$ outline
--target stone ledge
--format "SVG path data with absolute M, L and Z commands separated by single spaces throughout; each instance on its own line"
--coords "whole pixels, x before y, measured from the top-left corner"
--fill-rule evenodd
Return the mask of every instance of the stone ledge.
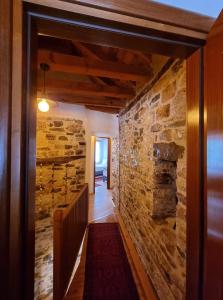
M 49 165 L 54 163 L 58 164 L 62 164 L 67 163 L 74 160 L 77 160 L 82 159 L 87 157 L 85 156 L 69 156 L 65 157 L 61 157 L 45 158 L 37 158 L 36 164 L 38 165 L 42 164 L 43 165 Z

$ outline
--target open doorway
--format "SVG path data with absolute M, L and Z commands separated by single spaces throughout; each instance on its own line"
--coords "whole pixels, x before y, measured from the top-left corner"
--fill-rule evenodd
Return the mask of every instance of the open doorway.
M 119 49 L 116 57 L 115 55 L 116 63 L 121 64 L 121 70 L 120 67 L 116 65 L 115 72 L 118 79 L 120 79 L 119 77 L 123 78 L 123 74 L 125 75 L 126 81 L 134 81 L 138 81 L 139 79 L 138 78 L 144 82 L 145 79 L 152 78 L 146 73 L 147 75 L 146 77 L 144 73 L 149 71 L 144 71 L 141 70 L 135 74 L 137 69 L 139 66 L 135 65 L 133 66 L 134 70 L 134 71 L 130 78 L 128 74 L 126 76 L 126 72 L 128 73 L 130 69 L 130 67 L 126 68 L 126 65 L 124 69 L 122 68 L 123 64 L 122 60 L 120 63 L 119 59 L 120 53 Z M 36 54 L 36 47 L 34 50 L 34 43 L 30 43 L 30 45 L 32 45 L 31 49 L 26 58 L 28 62 L 27 65 L 28 72 L 26 73 L 27 85 L 26 89 L 28 94 L 27 99 L 31 99 L 36 101 L 36 93 L 33 91 L 37 90 L 35 88 L 31 88 L 32 86 L 36 86 L 36 79 L 34 75 L 33 76 L 34 78 L 29 79 L 29 77 L 31 73 L 31 68 L 34 64 L 29 63 L 32 61 L 32 55 L 30 54 Z M 138 150 L 138 145 L 139 143 L 142 139 L 143 128 L 139 128 L 139 131 L 135 131 L 133 136 L 135 137 L 131 140 L 133 140 L 135 144 L 132 153 L 139 153 L 135 150 Z M 148 38 L 142 41 L 145 42 L 145 43 L 137 43 L 136 40 L 137 35 L 135 33 L 134 38 L 134 42 L 131 47 L 130 43 L 129 36 L 130 35 L 125 35 L 128 36 L 128 41 L 129 41 L 128 45 L 131 49 L 132 50 L 136 50 L 133 45 L 140 45 L 142 50 L 146 51 L 145 50 L 146 46 L 146 41 L 149 40 Z M 170 110 L 170 105 L 168 104 L 163 108 L 162 106 L 162 109 L 158 110 L 157 115 L 161 118 L 165 118 L 169 116 Z M 42 38 L 44 31 L 50 28 L 56 28 L 53 26 L 44 26 L 43 22 L 40 22 L 40 24 L 38 28 L 38 33 L 34 32 L 35 35 L 39 34 Z M 64 59 L 61 64 L 61 56 L 54 56 L 58 58 L 58 63 L 61 67 L 61 65 L 65 65 L 65 67 L 62 71 L 66 70 L 70 70 L 68 65 L 69 65 L 68 61 L 66 57 L 64 57 Z M 34 108 L 28 116 L 28 124 L 33 122 L 29 121 L 33 119 L 35 120 L 35 113 L 34 115 L 35 110 L 34 101 L 31 102 L 30 106 L 32 106 L 32 104 Z M 133 118 L 131 118 L 135 121 L 139 120 L 141 117 L 142 112 L 143 114 L 143 110 L 139 111 L 141 112 L 136 112 Z M 153 106 L 155 109 L 156 102 L 160 100 L 162 98 L 158 95 L 155 95 L 151 102 L 154 106 Z M 33 134 L 33 140 L 35 140 L 35 128 L 31 127 L 31 128 L 29 132 L 29 140 L 30 140 L 32 136 L 31 134 Z M 112 73 L 110 70 L 110 64 L 106 66 L 106 77 L 109 74 L 114 77 L 114 70 Z M 108 46 L 117 46 L 115 47 L 119 46 L 115 44 L 116 43 L 114 42 L 118 40 L 116 39 L 113 40 L 111 39 L 107 42 Z M 35 157 L 32 153 L 36 151 L 29 151 L 30 154 L 27 159 L 28 160 L 32 162 L 34 161 Z M 172 59 L 171 59 L 166 62 L 166 64 L 163 68 L 164 71 L 165 69 L 166 71 L 167 65 L 169 69 L 173 62 Z M 50 38 L 51 39 L 53 35 L 54 36 L 58 37 L 58 32 L 61 34 L 61 31 L 55 32 L 57 31 L 50 33 L 49 31 L 48 34 Z M 138 90 L 138 85 L 134 84 L 133 86 L 132 82 L 131 82 L 129 83 L 131 88 L 131 89 Z M 117 110 L 116 106 L 114 111 L 114 107 L 110 107 L 105 109 L 107 110 L 105 111 L 113 112 Z M 159 72 L 157 76 L 155 78 L 153 82 L 153 83 L 159 80 L 161 76 L 162 72 L 161 73 Z M 101 106 L 102 104 L 100 97 L 100 101 L 97 102 L 97 105 L 101 107 L 96 109 L 99 110 L 104 111 L 104 107 L 102 110 Z M 138 56 L 142 57 L 143 60 L 150 61 L 148 56 L 142 55 L 144 56 L 137 54 Z M 34 221 L 32 217 L 33 209 L 29 204 L 30 207 L 27 208 L 31 211 L 31 214 L 29 214 L 29 218 L 32 218 L 32 220 L 30 221 Z M 29 188 L 30 194 L 32 194 L 34 189 L 33 188 L 33 184 L 29 185 L 28 184 Z M 31 173 L 31 167 L 34 165 L 30 164 L 28 169 L 27 174 Z M 103 74 L 101 70 L 100 75 L 101 76 L 105 76 L 104 65 L 103 66 Z M 109 100 L 109 104 L 113 106 L 114 106 L 114 101 L 115 100 Z M 51 54 L 45 58 L 47 63 L 48 59 L 48 58 L 52 59 L 52 54 Z M 85 104 L 88 103 L 89 110 L 91 108 L 93 106 L 89 106 L 89 102 L 86 102 L 90 99 L 85 99 Z M 131 60 L 135 62 L 136 61 L 134 58 L 135 52 L 131 56 Z M 128 161 L 130 161 L 133 163 L 133 167 L 136 167 L 135 161 L 132 159 Z M 123 48 L 124 40 L 124 35 L 122 35 L 122 41 L 121 45 Z M 82 63 L 87 59 L 78 57 L 79 62 L 81 58 Z M 42 54 L 41 49 L 39 52 L 39 56 L 42 60 L 43 56 L 40 55 Z M 70 90 L 68 94 L 68 92 L 69 88 L 63 88 L 65 89 L 67 94 L 70 95 Z M 32 36 L 28 36 L 28 42 L 32 42 L 31 41 Z M 79 53 L 74 52 L 72 47 L 71 55 Z M 28 146 L 33 149 L 32 147 L 33 145 L 28 144 L 27 148 L 29 147 Z M 151 49 L 151 45 L 148 44 L 148 49 Z M 130 56 L 127 56 L 127 58 L 125 58 L 125 61 L 129 61 L 129 59 L 126 59 Z M 73 63 L 75 59 L 76 62 L 77 60 L 78 59 L 73 58 L 72 59 Z M 34 239 L 30 242 L 32 242 L 32 247 L 34 244 Z M 68 30 L 67 32 L 65 29 L 64 34 L 71 31 Z M 107 170 L 107 178 L 109 173 L 110 174 L 109 170 Z M 148 171 L 147 170 L 143 170 L 143 174 L 146 174 L 144 173 Z M 175 47 L 175 51 L 179 50 L 179 48 Z M 71 101 L 68 95 L 67 101 Z M 122 101 L 118 100 L 119 103 L 123 103 L 123 98 Z M 94 64 L 94 73 L 97 68 L 96 68 Z M 114 98 L 114 91 L 112 91 L 112 95 Z M 107 99 L 103 99 L 103 101 L 106 100 L 106 104 L 108 102 Z M 61 96 L 64 102 L 65 97 Z M 110 180 L 107 179 L 108 185 L 110 182 Z M 73 37 L 69 37 L 69 39 L 73 40 Z M 178 70 L 179 68 L 178 69 L 177 67 L 172 70 Z M 109 92 L 111 96 L 111 93 L 110 89 L 109 87 Z M 107 97 L 108 90 L 107 92 L 106 90 L 106 97 Z M 100 31 L 99 37 L 101 37 L 101 33 Z M 44 47 L 48 47 L 49 44 L 47 42 L 47 46 Z M 120 95 L 119 89 L 118 91 L 118 95 Z M 30 93 L 33 97 L 29 97 Z M 131 177 L 135 178 L 131 173 Z M 134 78 L 137 74 L 137 79 Z M 78 104 L 80 100 L 79 101 L 76 97 Z M 153 128 L 148 126 L 147 126 L 147 128 Z M 36 176 L 32 175 L 34 176 L 30 178 L 34 178 Z M 147 185 L 145 184 L 144 183 L 143 187 Z M 84 66 L 83 69 L 87 69 Z M 72 72 L 74 69 L 76 68 L 72 68 Z M 85 90 L 87 90 L 85 84 Z M 132 200 L 131 196 L 129 199 Z M 185 54 L 181 56 L 184 57 Z M 80 92 L 80 87 L 79 89 L 79 94 Z M 28 226 L 31 222 L 29 222 L 28 224 Z M 137 49 L 137 51 L 140 50 L 140 49 Z M 32 278 L 29 280 L 32 281 Z M 171 44 L 173 44 L 172 42 L 171 40 Z M 126 91 L 126 87 L 125 85 L 125 89 Z M 117 105 L 116 101 L 115 105 Z M 32 227 L 33 226 L 33 222 L 32 223 Z M 32 266 L 33 265 L 31 265 L 30 270 Z M 55 88 L 54 86 L 52 89 Z M 36 36 L 33 37 L 36 38 Z M 163 40 L 162 43 L 164 43 Z M 51 42 L 50 45 L 52 45 Z M 127 68 L 128 72 L 126 70 Z M 104 84 L 103 83 L 99 83 L 102 84 Z M 137 100 L 137 98 L 134 99 Z M 127 133 L 126 136 L 128 136 Z M 144 195 L 143 198 L 145 198 Z M 72 25 L 73 27 L 73 22 Z M 103 44 L 104 46 L 104 41 Z M 161 47 L 164 48 L 166 47 Z M 167 54 L 169 53 L 164 53 Z M 175 53 L 170 53 L 173 54 Z M 141 63 L 140 66 L 142 65 Z M 98 73 L 97 74 L 99 77 Z M 95 105 L 94 108 L 95 110 Z M 33 118 L 31 117 L 34 116 Z M 141 189 L 140 192 L 142 191 Z M 32 252 L 31 255 L 33 254 Z M 101 78 L 100 81 L 101 82 Z
M 94 189 L 96 193 L 97 189 L 97 188 L 110 189 L 110 139 L 108 138 L 100 137 L 96 137 L 95 142 L 95 155 L 94 160 L 95 158 L 94 165 L 95 163 L 94 174 Z

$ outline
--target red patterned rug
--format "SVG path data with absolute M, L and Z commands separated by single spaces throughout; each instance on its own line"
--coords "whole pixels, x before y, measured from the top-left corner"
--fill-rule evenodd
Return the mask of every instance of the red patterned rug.
M 116 223 L 97 223 L 95 224 L 90 224 L 89 226 L 85 272 L 84 296 L 84 300 L 138 300 L 139 298 L 129 263 L 126 254 L 119 229 L 119 225 Z

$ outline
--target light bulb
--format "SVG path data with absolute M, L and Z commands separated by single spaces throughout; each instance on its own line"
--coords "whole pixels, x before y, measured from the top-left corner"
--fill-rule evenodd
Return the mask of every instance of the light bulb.
M 49 111 L 49 105 L 46 99 L 41 99 L 41 100 L 38 104 L 38 108 L 41 112 L 45 112 Z

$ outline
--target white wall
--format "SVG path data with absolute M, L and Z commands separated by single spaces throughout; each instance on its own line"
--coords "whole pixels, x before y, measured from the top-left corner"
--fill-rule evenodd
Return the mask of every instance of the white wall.
M 74 118 L 79 119 L 83 121 L 86 132 L 86 146 L 87 150 L 86 155 L 86 176 L 85 180 L 89 185 L 89 190 L 91 194 L 93 191 L 93 186 L 94 172 L 93 174 L 94 166 L 94 145 L 95 137 L 111 137 L 118 136 L 119 130 L 118 117 L 115 115 L 89 110 L 84 107 L 80 105 L 68 104 L 59 102 L 49 101 L 50 107 L 49 112 L 45 113 L 38 112 L 39 115 L 55 116 L 60 117 Z

